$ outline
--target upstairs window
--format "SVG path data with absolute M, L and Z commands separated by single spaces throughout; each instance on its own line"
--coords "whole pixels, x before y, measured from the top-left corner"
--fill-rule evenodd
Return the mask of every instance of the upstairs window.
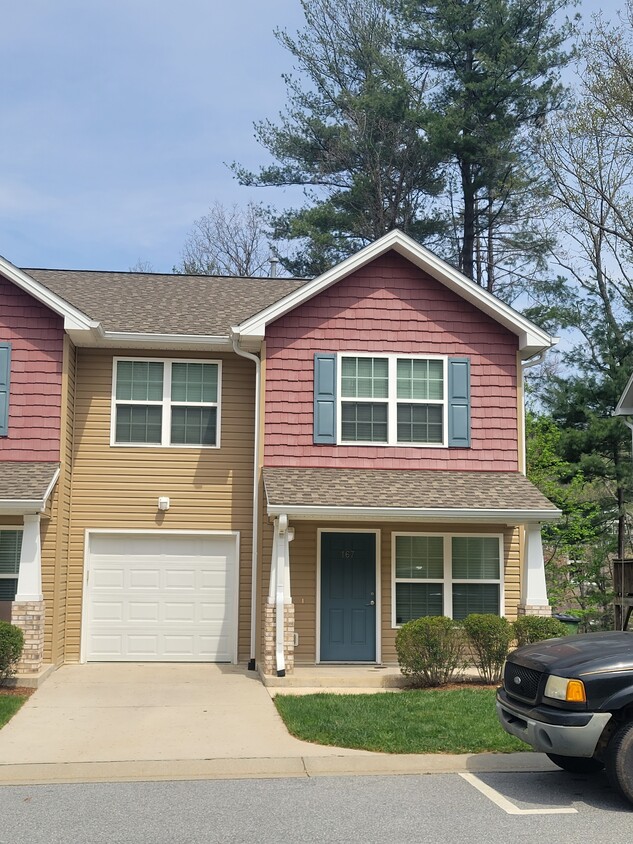
M 114 362 L 112 445 L 218 447 L 219 443 L 221 363 L 181 360 L 129 359 L 118 358 Z
M 427 446 L 442 446 L 447 444 L 446 381 L 447 359 L 389 355 L 376 357 L 364 355 L 349 356 L 344 354 L 340 359 L 339 417 L 340 443 Z

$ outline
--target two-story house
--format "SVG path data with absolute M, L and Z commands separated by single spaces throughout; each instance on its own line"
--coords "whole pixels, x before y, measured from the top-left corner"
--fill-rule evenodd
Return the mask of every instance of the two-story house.
M 472 612 L 549 614 L 539 526 L 559 513 L 525 478 L 522 376 L 523 365 L 552 346 L 556 340 L 400 232 L 393 232 L 313 281 L 246 279 L 22 269 L 0 262 L 0 609 L 29 632 L 23 669 L 37 672 L 65 661 L 240 661 L 281 677 L 297 663 L 394 663 L 396 628 L 411 618 L 442 613 L 459 619 Z

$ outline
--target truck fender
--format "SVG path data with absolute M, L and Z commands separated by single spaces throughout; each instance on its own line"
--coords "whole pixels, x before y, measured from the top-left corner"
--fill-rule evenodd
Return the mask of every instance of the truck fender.
M 618 690 L 617 692 L 603 702 L 599 708 L 600 711 L 610 711 L 612 712 L 624 709 L 629 706 L 633 705 L 633 686 L 631 686 Z

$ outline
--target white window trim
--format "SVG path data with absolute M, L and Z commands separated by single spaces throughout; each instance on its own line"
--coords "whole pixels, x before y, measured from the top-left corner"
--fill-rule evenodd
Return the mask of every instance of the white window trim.
M 222 361 L 213 359 L 199 358 L 174 358 L 123 356 L 113 357 L 111 396 L 110 446 L 117 448 L 143 448 L 206 449 L 219 449 L 221 442 L 221 407 L 222 385 Z M 217 402 L 176 402 L 176 406 L 197 407 L 216 407 L 216 443 L 212 445 L 202 444 L 170 444 L 172 403 L 171 398 L 171 371 L 173 363 L 215 364 L 218 368 Z M 117 362 L 150 362 L 163 364 L 163 397 L 162 401 L 117 400 L 116 395 Z M 157 406 L 162 408 L 161 443 L 121 443 L 116 441 L 116 413 L 117 405 L 130 405 Z
M 16 580 L 16 595 L 17 593 L 17 588 L 19 577 L 20 563 L 20 559 L 18 559 L 17 571 L 14 573 L 6 573 L 0 572 L 0 580 Z M 0 533 L 7 532 L 22 533 L 22 539 L 24 539 L 24 533 L 23 528 L 19 527 L 7 526 L 0 526 Z
M 337 398 L 336 417 L 337 445 L 348 446 L 366 446 L 412 448 L 447 448 L 448 442 L 448 355 L 365 352 L 356 352 L 347 350 L 337 353 Z M 440 360 L 443 364 L 443 377 L 444 395 L 443 400 L 397 399 L 397 361 L 401 360 Z M 355 398 L 342 396 L 342 358 L 380 358 L 388 360 L 388 398 Z M 398 404 L 437 405 L 443 407 L 442 426 L 442 443 L 417 443 L 397 442 L 397 410 Z M 342 436 L 342 402 L 376 404 L 382 403 L 388 405 L 387 429 L 389 439 L 385 442 L 344 440 Z
M 398 629 L 403 625 L 396 622 L 396 582 L 413 583 L 443 584 L 443 614 L 449 618 L 453 618 L 452 595 L 452 586 L 459 583 L 474 584 L 491 584 L 499 586 L 499 598 L 500 616 L 505 617 L 505 595 L 504 572 L 505 568 L 504 547 L 504 535 L 497 533 L 483 533 L 455 532 L 451 533 L 398 531 L 391 534 L 391 602 L 392 606 L 391 623 L 392 629 Z M 442 536 L 443 543 L 444 576 L 442 580 L 435 578 L 396 578 L 396 540 L 397 536 Z M 496 538 L 499 543 L 499 579 L 474 579 L 452 578 L 452 538 Z

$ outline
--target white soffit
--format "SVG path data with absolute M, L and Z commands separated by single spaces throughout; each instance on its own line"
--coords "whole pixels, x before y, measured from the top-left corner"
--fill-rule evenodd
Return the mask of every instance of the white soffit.
M 526 357 L 550 348 L 558 342 L 558 338 L 551 336 L 529 320 L 473 282 L 461 273 L 399 230 L 394 230 L 349 258 L 232 329 L 233 333 L 246 340 L 250 337 L 263 339 L 267 325 L 316 295 L 392 249 L 448 288 L 515 334 L 519 339 L 519 348 Z
M 633 374 L 632 374 L 622 395 L 614 411 L 614 415 L 633 415 Z

